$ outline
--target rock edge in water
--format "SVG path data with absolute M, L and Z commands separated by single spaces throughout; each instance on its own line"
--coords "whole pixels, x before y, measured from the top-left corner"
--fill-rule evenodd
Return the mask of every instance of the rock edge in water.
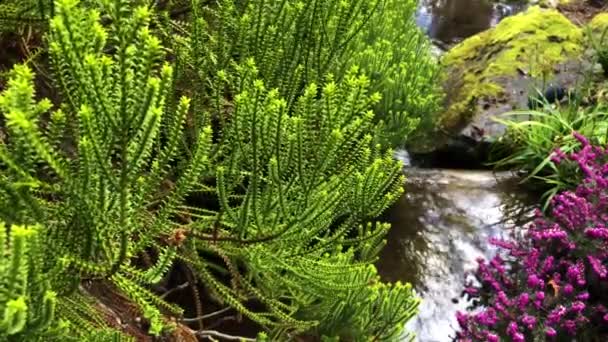
M 504 133 L 504 127 L 492 119 L 497 116 L 516 109 L 526 109 L 530 96 L 552 85 L 569 89 L 581 82 L 584 73 L 594 67 L 582 57 L 586 49 L 585 28 L 578 27 L 557 10 L 533 6 L 526 11 L 503 20 L 495 27 L 467 39 L 454 47 L 442 57 L 441 62 L 445 69 L 443 84 L 446 92 L 445 111 L 439 116 L 435 131 L 429 132 L 428 139 L 419 139 L 408 147 L 414 156 L 422 156 L 426 161 L 444 158 L 462 160 L 461 164 L 477 166 L 486 161 L 489 143 Z M 589 25 L 596 31 L 608 21 L 608 13 L 601 13 Z

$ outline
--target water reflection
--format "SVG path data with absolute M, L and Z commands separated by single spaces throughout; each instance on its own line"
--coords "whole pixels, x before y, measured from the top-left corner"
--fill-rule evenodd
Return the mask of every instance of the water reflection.
M 496 25 L 501 19 L 523 9 L 523 4 L 503 4 L 487 0 L 421 0 L 419 6 L 416 16 L 417 24 L 425 30 L 429 37 L 435 40 L 449 45 L 460 41 Z
M 507 236 L 509 227 L 513 226 L 513 218 L 504 216 L 506 212 L 514 213 L 513 206 L 522 206 L 520 213 L 529 213 L 525 194 L 514 191 L 512 182 L 504 181 L 498 183 L 491 172 L 482 171 L 430 170 L 411 169 L 405 195 L 385 216 L 394 225 L 388 237 L 388 244 L 384 250 L 377 266 L 384 279 L 393 282 L 399 280 L 412 283 L 423 299 L 419 315 L 408 327 L 417 333 L 418 340 L 424 342 L 435 342 L 450 341 L 457 324 L 454 315 L 457 310 L 464 310 L 467 305 L 460 297 L 463 286 L 465 272 L 475 269 L 477 256 L 490 257 L 496 252 L 487 242 L 491 236 Z M 508 175 L 500 175 L 504 179 Z

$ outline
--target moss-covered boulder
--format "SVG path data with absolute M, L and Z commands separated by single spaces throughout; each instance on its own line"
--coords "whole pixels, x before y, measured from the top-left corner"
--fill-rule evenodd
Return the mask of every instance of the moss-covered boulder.
M 558 11 L 535 6 L 522 13 L 504 19 L 495 27 L 465 40 L 442 56 L 441 62 L 445 67 L 444 85 L 446 93 L 445 111 L 438 120 L 438 132 L 444 132 L 446 137 L 464 134 L 476 139 L 475 135 L 496 135 L 502 129 L 490 118 L 508 111 L 526 106 L 529 92 L 535 88 L 543 88 L 543 81 L 554 80 L 555 74 L 559 73 L 561 78 L 572 75 L 572 71 L 564 70 L 573 66 L 563 62 L 572 61 L 584 51 L 583 30 L 572 23 Z M 437 143 L 447 143 L 434 138 L 432 143 L 412 147 L 414 152 L 427 152 L 438 148 Z
M 603 33 L 607 28 L 608 30 L 608 13 L 604 12 L 604 13 L 597 14 L 589 23 L 589 27 L 592 31 L 595 34 L 599 34 Z
M 459 87 L 449 89 L 451 102 L 440 124 L 447 128 L 452 128 L 468 121 L 476 112 L 476 99 L 492 97 L 498 98 L 508 95 L 501 81 L 506 76 L 530 75 L 535 78 L 547 78 L 553 75 L 556 65 L 580 54 L 583 50 L 583 32 L 556 10 L 545 10 L 538 7 L 532 7 L 528 11 L 503 20 L 494 28 L 465 40 L 443 56 L 442 62 L 447 68 L 447 75 L 461 75 L 460 80 L 446 79 L 448 88 L 455 81 L 462 83 Z
M 600 13 L 591 20 L 588 25 L 588 30 L 585 32 L 590 34 L 589 40 L 591 43 L 591 49 L 594 54 L 597 61 L 602 68 L 604 75 L 608 77 L 608 13 Z

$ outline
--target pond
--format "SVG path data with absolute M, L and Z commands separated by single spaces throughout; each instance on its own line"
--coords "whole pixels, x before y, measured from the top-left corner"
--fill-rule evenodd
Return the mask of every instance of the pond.
M 416 333 L 418 342 L 436 342 L 451 341 L 457 326 L 455 316 L 456 310 L 464 310 L 468 304 L 461 298 L 466 272 L 474 270 L 477 257 L 491 257 L 495 251 L 488 243 L 489 237 L 506 237 L 511 228 L 518 226 L 529 217 L 531 197 L 517 188 L 517 180 L 508 173 L 495 174 L 490 171 L 472 170 L 451 170 L 406 168 L 406 193 L 386 214 L 384 218 L 393 225 L 387 239 L 388 243 L 381 255 L 377 267 L 384 280 L 394 282 L 399 280 L 411 282 L 422 299 L 419 315 L 409 324 L 408 329 Z M 405 158 L 406 154 L 402 151 L 398 156 Z

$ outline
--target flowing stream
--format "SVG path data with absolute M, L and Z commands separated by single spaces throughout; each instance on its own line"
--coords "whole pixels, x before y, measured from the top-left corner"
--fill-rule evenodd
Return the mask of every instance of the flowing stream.
M 398 151 L 397 156 L 407 165 L 404 171 L 408 177 L 404 196 L 386 213 L 384 219 L 392 224 L 387 243 L 377 264 L 378 270 L 385 281 L 404 281 L 412 284 L 423 301 L 417 317 L 408 324 L 408 330 L 416 333 L 416 340 L 422 342 L 448 342 L 452 340 L 458 327 L 455 317 L 456 311 L 465 309 L 468 305 L 461 296 L 465 280 L 465 273 L 475 270 L 477 257 L 490 258 L 496 251 L 488 242 L 489 237 L 506 237 L 511 229 L 521 224 L 530 211 L 531 197 L 517 188 L 517 180 L 507 173 L 495 174 L 490 171 L 472 170 L 425 169 L 410 166 L 407 151 Z M 525 5 L 505 4 L 483 0 L 421 0 L 416 16 L 417 23 L 440 49 L 446 49 L 466 38 L 494 26 L 503 18 L 523 10 Z
M 491 257 L 496 250 L 487 242 L 490 237 L 506 237 L 510 229 L 518 225 L 528 217 L 530 197 L 517 188 L 517 180 L 508 173 L 494 173 L 490 171 L 476 170 L 422 169 L 407 166 L 405 171 L 407 178 L 405 195 L 386 213 L 384 218 L 393 225 L 387 238 L 388 242 L 380 257 L 377 267 L 384 280 L 394 282 L 399 280 L 410 282 L 423 300 L 417 318 L 409 323 L 408 330 L 414 331 L 421 342 L 438 342 L 451 341 L 457 326 L 455 316 L 456 310 L 464 310 L 468 304 L 461 298 L 466 272 L 475 270 L 477 257 Z M 408 163 L 406 151 L 400 151 L 396 156 Z

